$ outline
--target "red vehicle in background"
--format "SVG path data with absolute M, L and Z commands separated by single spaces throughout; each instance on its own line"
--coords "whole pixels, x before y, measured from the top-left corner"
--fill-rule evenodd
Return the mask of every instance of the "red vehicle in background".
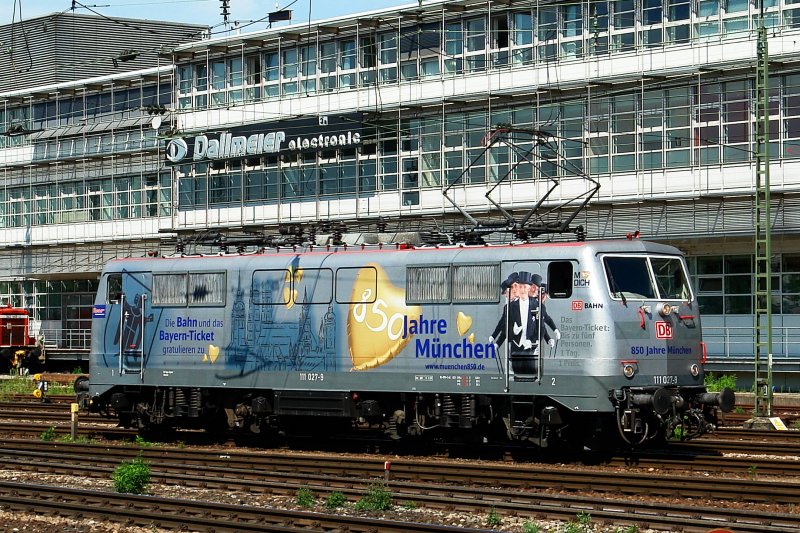
M 5 306 L 0 308 L 0 372 L 8 372 L 11 368 L 26 369 L 30 372 L 36 372 L 42 369 L 44 365 L 44 356 L 42 347 L 35 337 L 29 334 L 29 313 L 26 309 L 11 307 L 10 303 Z

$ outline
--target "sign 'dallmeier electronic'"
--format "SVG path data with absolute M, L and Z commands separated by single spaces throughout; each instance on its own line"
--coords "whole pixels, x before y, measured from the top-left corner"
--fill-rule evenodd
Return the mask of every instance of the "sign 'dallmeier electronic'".
M 194 136 L 171 139 L 166 143 L 165 156 L 168 164 L 183 164 L 195 162 L 251 157 L 282 152 L 313 151 L 355 146 L 361 144 L 361 126 L 362 118 L 360 114 L 352 114 L 344 116 L 318 117 L 237 127 L 226 130 L 202 133 Z

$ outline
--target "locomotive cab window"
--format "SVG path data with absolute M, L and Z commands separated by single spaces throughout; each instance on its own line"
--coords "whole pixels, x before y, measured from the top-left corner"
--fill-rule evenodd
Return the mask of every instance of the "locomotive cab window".
M 676 299 L 687 300 L 691 299 L 691 290 L 684 271 L 683 264 L 679 259 L 666 257 L 651 257 L 651 263 L 655 276 L 660 297 L 664 299 Z
M 616 299 L 654 299 L 656 295 L 648 266 L 647 257 L 621 257 L 605 256 L 603 260 L 607 281 L 612 297 Z
M 573 282 L 573 266 L 571 262 L 567 261 L 553 261 L 548 266 L 548 271 L 546 291 L 550 298 L 569 298 L 572 296 Z
M 119 303 L 122 296 L 122 275 L 118 273 L 107 275 L 107 297 L 106 299 L 107 303 Z
M 678 257 L 640 257 L 626 256 L 622 257 L 606 256 L 603 260 L 608 286 L 613 298 L 622 299 L 677 299 L 684 300 L 691 299 L 692 295 L 683 263 Z

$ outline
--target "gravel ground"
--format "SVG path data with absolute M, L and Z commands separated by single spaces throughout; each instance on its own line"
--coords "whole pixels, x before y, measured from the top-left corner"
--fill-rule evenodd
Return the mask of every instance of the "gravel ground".
M 488 511 L 480 515 L 463 513 L 447 512 L 431 509 L 417 508 L 409 509 L 396 506 L 394 510 L 382 513 L 373 513 L 365 516 L 403 521 L 432 522 L 455 526 L 485 529 L 506 532 L 518 532 L 563 533 L 568 531 L 594 533 L 634 531 L 625 528 L 594 525 L 583 528 L 570 528 L 568 524 L 556 521 L 539 521 L 501 516 L 501 526 L 490 527 L 487 522 Z M 169 530 L 152 527 L 131 527 L 90 519 L 77 520 L 0 510 L 0 528 L 1 532 L 72 533 L 161 533 Z M 148 488 L 149 493 L 157 496 L 212 501 L 222 503 L 286 509 L 298 509 L 294 497 L 263 494 L 249 494 L 246 502 L 238 494 L 216 490 L 195 489 L 171 485 L 152 484 Z M 0 469 L 0 479 L 22 483 L 26 482 L 89 489 L 114 491 L 111 480 L 73 476 L 43 474 Z M 359 514 L 350 502 L 345 508 L 337 510 L 339 514 Z M 310 510 L 324 513 L 328 512 L 321 503 Z M 659 533 L 656 529 L 638 529 L 637 533 Z
M 433 522 L 448 525 L 517 533 L 573 533 L 661 533 L 661 530 L 627 528 L 623 526 L 606 526 L 593 524 L 588 527 L 576 527 L 577 523 L 568 524 L 556 521 L 544 521 L 501 516 L 501 526 L 489 527 L 487 520 L 489 510 L 473 514 L 441 511 L 436 509 L 395 507 L 391 512 L 364 514 L 354 510 L 351 502 L 346 507 L 336 510 L 338 514 L 357 514 L 400 521 Z M 0 509 L 0 532 L 107 533 L 111 532 L 154 533 L 168 530 L 152 527 L 145 528 L 125 526 L 91 519 L 77 520 L 47 517 L 28 513 L 8 512 Z M 171 485 L 151 484 L 148 488 L 149 493 L 157 496 L 209 501 L 229 504 L 286 509 L 300 509 L 295 502 L 295 497 L 265 494 L 248 494 L 246 502 L 239 494 L 219 490 L 190 488 Z M 111 479 L 106 479 L 37 473 L 10 469 L 0 469 L 0 480 L 45 484 L 77 488 L 114 491 Z M 725 507 L 744 509 L 757 509 L 767 513 L 799 513 L 800 507 L 738 502 L 722 502 Z M 674 500 L 676 506 L 720 507 L 720 501 L 701 498 L 677 498 L 666 495 L 658 499 L 665 501 Z M 638 498 L 619 494 L 585 492 L 584 497 L 633 500 Z M 635 471 L 652 475 L 680 475 L 678 471 L 649 468 Z M 687 471 L 686 476 L 747 477 L 744 475 L 724 475 Z M 586 470 L 630 472 L 632 470 L 613 467 L 581 467 Z M 324 513 L 330 512 L 323 506 L 323 498 L 317 498 L 318 504 L 309 510 Z M 757 479 L 777 482 L 788 481 L 795 482 L 795 479 L 760 476 Z M 558 464 L 549 467 L 575 470 L 575 464 Z M 565 490 L 562 494 L 574 497 L 577 493 Z M 320 452 L 290 452 L 294 454 L 312 453 L 319 456 Z M 468 460 L 472 463 L 483 462 L 491 464 L 496 462 Z M 654 501 L 657 497 L 650 494 L 647 501 Z M 545 491 L 558 494 L 560 491 Z

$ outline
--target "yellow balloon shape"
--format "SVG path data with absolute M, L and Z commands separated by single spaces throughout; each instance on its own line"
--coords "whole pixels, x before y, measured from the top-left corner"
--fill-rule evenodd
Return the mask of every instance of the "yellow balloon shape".
M 220 353 L 220 348 L 217 346 L 213 345 L 209 345 L 208 348 L 208 356 L 212 364 L 215 363 Z
M 462 312 L 459 311 L 457 315 L 457 327 L 459 335 L 463 336 L 470 328 L 472 324 L 473 320 L 470 316 L 466 315 Z
M 297 299 L 298 291 L 296 290 L 292 290 L 288 287 L 284 287 L 284 296 L 283 294 L 286 309 L 291 309 L 295 303 Z
M 368 263 L 359 273 L 354 283 L 350 302 L 365 302 L 363 303 L 350 303 L 347 324 L 349 348 L 353 370 L 363 370 L 377 367 L 390 362 L 408 343 L 411 337 L 403 338 L 403 329 L 405 317 L 409 320 L 418 320 L 422 311 L 421 306 L 406 306 L 404 290 L 393 285 L 382 267 L 374 263 Z

